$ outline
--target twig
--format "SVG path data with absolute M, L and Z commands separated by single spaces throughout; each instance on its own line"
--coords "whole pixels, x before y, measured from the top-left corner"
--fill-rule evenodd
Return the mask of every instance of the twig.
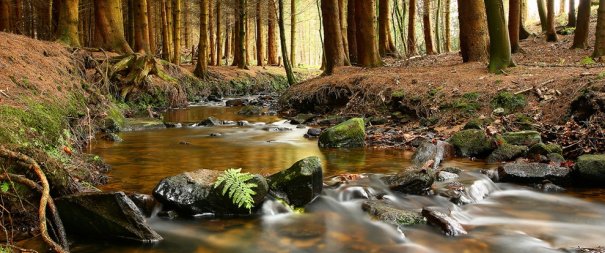
M 532 88 L 528 88 L 520 91 L 515 92 L 514 95 L 517 95 L 525 93 L 530 91 L 534 89 L 534 87 L 530 87 Z
M 6 92 L 5 94 L 5 90 L 0 90 L 0 93 L 8 98 L 10 98 L 10 97 Z
M 548 80 L 539 84 L 539 86 L 545 86 L 543 85 L 549 84 L 555 81 L 554 79 L 549 79 L 551 80 Z

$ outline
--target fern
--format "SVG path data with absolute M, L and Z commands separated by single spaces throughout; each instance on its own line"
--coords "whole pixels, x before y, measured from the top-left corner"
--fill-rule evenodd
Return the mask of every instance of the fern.
M 247 183 L 250 179 L 254 178 L 254 175 L 247 173 L 242 173 L 240 169 L 228 169 L 221 174 L 216 180 L 213 187 L 218 188 L 221 184 L 225 184 L 223 186 L 222 196 L 228 194 L 228 196 L 232 201 L 239 208 L 244 207 L 250 211 L 252 209 L 254 202 L 252 196 L 257 193 L 252 189 L 258 185 L 254 183 Z

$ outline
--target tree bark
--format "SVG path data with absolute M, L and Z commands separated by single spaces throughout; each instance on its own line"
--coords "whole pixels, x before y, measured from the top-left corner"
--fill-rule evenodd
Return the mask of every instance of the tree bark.
M 423 17 L 424 33 L 425 45 L 426 53 L 427 55 L 431 55 L 435 54 L 435 53 L 432 36 L 431 31 L 431 18 L 430 14 L 431 4 L 431 0 L 423 0 Z
M 162 33 L 162 56 L 164 60 L 170 61 L 171 57 L 171 50 L 170 43 L 171 39 L 170 36 L 170 32 L 168 20 L 169 13 L 168 11 L 167 2 L 165 1 L 172 1 L 170 0 L 161 0 L 161 17 L 162 23 L 161 27 Z
M 559 15 L 565 15 L 565 4 L 566 0 L 560 0 L 559 3 L 560 3 L 559 8 Z
M 558 41 L 558 39 L 555 28 L 555 0 L 547 0 L 547 12 L 548 10 L 547 17 L 547 25 L 546 38 L 548 42 L 554 42 Z
M 24 26 L 24 15 L 23 17 L 24 12 L 24 8 L 23 4 L 24 4 L 23 0 L 15 0 L 14 17 L 14 25 L 13 29 L 15 33 L 19 34 L 23 34 L 25 33 Z
M 519 36 L 520 40 L 523 40 L 529 38 L 530 34 L 527 30 L 525 26 L 525 23 L 527 19 L 528 14 L 528 10 L 527 1 L 529 0 L 521 0 L 521 18 L 519 24 Z
M 599 2 L 597 22 L 596 33 L 595 45 L 594 47 L 593 58 L 599 59 L 605 55 L 605 0 L 600 0 Z
M 345 58 L 345 65 L 350 65 L 351 63 L 350 59 L 349 58 L 349 45 L 348 38 L 348 19 L 347 15 L 348 11 L 348 0 L 338 0 L 338 6 L 340 22 L 342 40 Z
M 153 9 L 154 1 L 148 1 L 147 4 L 147 9 L 148 29 L 148 35 L 149 39 L 150 53 L 155 56 L 156 50 L 156 41 L 155 37 L 156 35 L 155 33 L 156 25 L 153 18 L 154 14 Z
M 291 42 L 291 54 L 290 58 L 291 62 L 291 66 L 294 67 L 297 65 L 297 60 L 296 58 L 297 54 L 296 50 L 297 46 L 296 42 L 297 32 L 297 21 L 296 16 L 297 18 L 297 13 L 296 0 L 291 0 L 291 38 L 290 36 Z
M 379 20 L 378 24 L 379 34 L 379 50 L 380 56 L 384 57 L 388 55 L 396 55 L 397 53 L 393 40 L 392 35 L 390 29 L 391 18 L 390 17 L 391 14 L 389 0 L 379 0 Z
M 365 67 L 376 67 L 382 65 L 379 54 L 376 42 L 376 30 L 374 27 L 374 21 L 376 12 L 375 9 L 375 0 L 355 0 L 356 7 L 355 8 L 356 14 L 355 16 L 357 28 L 357 33 L 356 37 L 357 43 L 357 55 L 358 65 Z
M 247 56 L 246 45 L 246 37 L 247 29 L 246 25 L 247 13 L 247 0 L 238 0 L 238 16 L 239 14 L 238 23 L 238 36 L 236 40 L 237 45 L 236 49 L 238 57 L 237 66 L 241 69 L 247 69 L 246 54 Z
M 487 59 L 488 55 L 489 38 L 487 34 L 487 23 L 486 10 L 484 1 L 470 0 L 458 0 L 460 40 L 460 48 L 463 60 L 463 62 L 475 62 Z
M 275 0 L 267 0 L 268 6 L 268 21 L 267 50 L 267 65 L 278 65 L 279 63 L 278 53 L 277 46 L 277 35 L 276 30 L 277 30 L 276 26 L 277 20 L 276 14 L 277 11 L 275 7 Z
M 357 27 L 355 17 L 355 0 L 349 0 L 349 2 L 347 5 L 347 32 L 346 32 L 348 44 L 348 50 L 346 53 L 348 54 L 349 60 L 352 64 L 357 64 L 357 38 L 356 40 L 357 32 Z
M 173 19 L 174 24 L 173 33 L 173 40 L 174 38 L 173 44 L 174 50 L 173 48 L 174 53 L 172 63 L 177 64 L 175 65 L 180 65 L 181 59 L 181 12 L 182 8 L 181 4 L 181 0 L 174 0 L 173 5 L 173 9 L 174 13 L 173 14 L 174 18 Z
M 514 65 L 512 60 L 510 42 L 506 24 L 502 0 L 485 0 L 485 2 L 490 40 L 490 60 L 488 68 L 491 73 L 499 74 L 508 67 Z
M 208 37 L 209 5 L 209 0 L 200 0 L 200 36 L 198 50 L 198 57 L 196 67 L 193 73 L 198 77 L 204 80 L 208 79 L 208 43 L 209 35 Z
M 190 18 L 190 13 L 191 11 L 189 1 L 185 0 L 183 6 L 183 11 L 182 9 L 183 15 L 183 42 L 185 49 L 189 49 L 191 45 L 191 34 L 190 23 L 191 25 Z M 209 17 L 209 22 L 211 22 L 211 17 Z M 213 4 L 210 0 L 209 5 Z M 211 11 L 211 6 L 210 9 Z
M 214 66 L 216 66 L 219 60 L 215 50 L 213 50 L 215 47 L 216 39 L 215 41 L 214 24 L 214 7 L 213 0 L 209 0 L 208 7 L 208 33 L 209 40 L 208 49 L 210 56 L 210 61 L 209 65 Z
M 446 0 L 445 11 L 445 48 L 446 52 L 451 52 L 451 15 L 450 17 L 451 11 L 450 9 L 451 5 L 451 0 Z
M 226 20 L 225 31 L 225 45 L 224 49 L 225 65 L 229 65 L 229 60 L 231 56 L 232 42 L 231 43 L 232 38 L 230 37 L 232 33 L 231 29 L 231 25 L 229 25 L 230 19 L 228 16 Z
M 135 0 L 127 0 L 127 7 L 125 12 L 124 10 L 123 16 L 126 22 L 125 23 L 126 27 L 125 28 L 125 34 L 127 41 L 131 47 L 131 48 L 135 48 Z
M 78 33 L 79 17 L 79 0 L 61 0 L 59 8 L 58 38 L 58 42 L 59 41 L 69 46 L 74 47 L 80 47 L 80 42 Z
M 520 25 L 521 19 L 520 0 L 509 0 L 509 19 L 508 26 L 511 49 L 511 53 L 517 53 L 520 48 L 519 42 L 520 36 Z
M 591 0 L 580 0 L 578 11 L 578 15 L 576 27 L 574 34 L 574 40 L 572 48 L 580 49 L 584 49 L 588 47 L 588 43 L 587 42 L 589 30 L 590 20 L 591 4 Z
M 568 20 L 568 24 L 565 26 L 570 27 L 575 27 L 576 25 L 577 20 L 576 17 L 576 1 L 574 0 L 569 0 L 569 5 Z
M 322 18 L 324 30 L 324 49 L 326 60 L 326 64 L 324 74 L 329 75 L 333 74 L 334 67 L 344 66 L 346 57 L 342 40 L 342 32 L 340 22 L 338 0 L 321 0 Z
M 222 20 L 221 13 L 221 1 L 217 1 L 216 12 L 216 50 L 217 60 L 216 65 L 219 66 L 221 65 L 222 54 L 222 50 L 221 45 L 222 45 L 221 40 L 221 18 Z M 213 50 L 215 49 L 210 49 Z
M 289 59 L 288 60 L 288 55 L 286 43 L 285 29 L 284 20 L 284 7 L 283 0 L 278 0 L 278 7 L 279 11 L 278 22 L 280 33 L 280 38 L 283 60 L 284 66 L 286 73 L 288 82 L 290 86 L 294 85 L 296 82 Z
M 537 4 L 538 13 L 539 13 L 541 27 L 543 32 L 547 31 L 547 12 L 546 7 L 545 0 L 536 0 Z
M 415 30 L 416 20 L 416 4 L 417 0 L 410 0 L 409 12 L 408 27 L 408 56 L 413 56 L 417 55 L 416 44 L 416 34 Z
M 263 15 L 262 8 L 262 1 L 257 1 L 256 10 L 256 38 L 257 60 L 257 65 L 259 66 L 263 66 L 264 64 L 264 55 L 263 34 L 263 28 L 262 19 Z
M 135 0 L 135 10 L 134 8 L 136 22 L 135 23 L 135 51 L 144 53 L 149 54 L 152 52 L 150 48 L 149 37 L 149 29 L 147 7 L 147 0 Z
M 105 1 L 94 1 L 95 13 L 95 25 L 98 45 L 105 50 L 128 54 L 133 53 L 133 51 L 127 42 L 124 35 L 122 13 L 121 8 L 121 4 L 119 0 L 107 0 Z

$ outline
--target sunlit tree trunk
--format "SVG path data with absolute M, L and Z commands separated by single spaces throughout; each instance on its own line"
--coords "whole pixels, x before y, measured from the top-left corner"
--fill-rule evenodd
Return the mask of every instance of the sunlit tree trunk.
M 345 65 L 350 65 L 351 63 L 350 59 L 349 58 L 349 50 L 348 33 L 347 35 L 348 27 L 348 19 L 347 15 L 348 11 L 348 0 L 338 0 L 338 6 L 340 22 L 342 40 L 345 58 Z
M 216 12 L 216 48 L 217 60 L 216 65 L 219 66 L 221 65 L 222 54 L 222 50 L 221 45 L 222 45 L 221 40 L 221 18 L 222 20 L 221 12 L 222 14 L 221 7 L 221 1 L 217 1 Z M 213 50 L 215 49 L 210 49 Z
M 191 45 L 191 29 L 190 14 L 191 10 L 189 1 L 185 0 L 183 3 L 182 14 L 183 12 L 183 19 L 182 24 L 183 22 L 183 29 L 182 27 L 183 32 L 183 36 L 182 41 L 185 48 L 185 49 L 189 49 Z M 211 5 L 211 1 L 209 4 Z M 210 16 L 209 21 L 211 18 Z
M 379 52 L 382 57 L 389 55 L 396 55 L 397 53 L 393 40 L 390 28 L 391 21 L 390 18 L 391 14 L 389 0 L 379 0 L 379 20 L 378 24 L 379 34 Z
M 267 54 L 267 65 L 278 65 L 279 61 L 277 45 L 277 27 L 276 29 L 277 21 L 275 4 L 275 0 L 267 0 L 268 8 L 268 24 L 267 47 L 268 45 Z
M 521 19 L 520 0 L 509 0 L 509 19 L 508 26 L 511 49 L 511 53 L 517 53 L 520 48 L 519 42 L 520 36 L 519 37 Z
M 295 67 L 297 63 L 296 57 L 297 55 L 296 48 L 297 50 L 296 36 L 297 38 L 297 8 L 296 4 L 297 0 L 291 0 L 291 38 L 290 36 L 291 42 L 291 54 L 290 58 L 292 67 Z
M 416 34 L 415 30 L 416 22 L 416 6 L 417 0 L 410 0 L 408 24 L 408 48 L 407 53 L 408 51 L 408 56 L 412 56 L 417 55 L 416 44 Z
M 263 27 L 262 20 L 263 14 L 262 9 L 262 1 L 258 1 L 256 7 L 256 38 L 257 60 L 257 65 L 259 66 L 263 66 L 264 64 L 264 55 L 263 34 Z
M 199 41 L 197 62 L 194 74 L 198 77 L 204 80 L 208 78 L 208 42 L 209 36 L 208 36 L 209 4 L 209 0 L 200 0 L 200 37 Z
M 488 58 L 488 49 L 489 41 L 487 25 L 486 10 L 484 1 L 470 0 L 458 0 L 459 21 L 460 31 L 460 48 L 463 62 L 473 62 L 482 61 Z
M 208 33 L 209 40 L 208 49 L 210 56 L 210 61 L 209 65 L 215 66 L 220 59 L 218 57 L 215 50 L 213 50 L 215 47 L 215 42 L 216 40 L 214 30 L 214 18 L 215 20 L 214 13 L 214 2 L 213 0 L 209 0 L 208 7 Z
M 232 34 L 230 22 L 230 18 L 228 16 L 226 20 L 225 31 L 225 45 L 224 49 L 225 65 L 229 65 L 229 63 L 228 63 L 231 56 L 232 43 L 231 39 L 232 40 L 231 36 Z
M 357 55 L 358 65 L 365 67 L 376 67 L 382 65 L 379 54 L 376 42 L 376 30 L 374 26 L 374 21 L 376 13 L 375 9 L 376 5 L 374 0 L 355 0 L 356 8 L 355 6 L 356 16 L 355 14 L 357 30 Z
M 181 60 L 181 8 L 182 8 L 181 4 L 181 0 L 174 0 L 173 5 L 173 12 L 174 10 L 173 17 L 174 26 L 173 31 L 173 49 L 174 53 L 172 61 L 173 64 L 179 65 Z
M 547 9 L 546 5 L 545 0 L 535 0 L 537 4 L 538 13 L 539 13 L 541 27 L 543 32 L 547 31 Z
M 66 44 L 72 47 L 80 47 L 78 32 L 79 16 L 79 0 L 61 0 L 59 4 L 59 11 L 58 36 L 58 41 Z
M 113 51 L 120 53 L 133 53 L 133 51 L 127 42 L 124 35 L 122 13 L 121 8 L 121 4 L 119 0 L 108 0 L 104 1 L 94 1 L 95 13 L 95 23 L 97 38 L 97 42 L 100 47 L 106 50 Z
M 546 35 L 547 41 L 551 42 L 555 42 L 559 40 L 558 39 L 555 28 L 555 0 L 547 0 L 547 12 L 548 10 L 547 17 L 547 28 Z
M 355 17 L 355 0 L 349 0 L 347 7 L 347 32 L 348 50 L 347 52 L 350 62 L 356 64 L 357 62 L 357 27 Z
M 525 23 L 527 19 L 528 14 L 528 10 L 527 1 L 529 0 L 521 0 L 521 15 L 520 13 L 521 18 L 519 24 L 519 38 L 522 40 L 527 39 L 530 35 L 525 26 Z
M 151 1 L 147 1 L 147 9 L 148 29 L 149 45 L 151 54 L 155 55 L 156 51 L 156 41 L 155 37 L 156 35 L 155 33 L 156 25 L 153 18 L 155 13 L 153 11 L 155 2 L 156 1 L 152 0 Z
M 324 48 L 326 59 L 326 64 L 324 73 L 328 75 L 332 74 L 335 67 L 344 66 L 345 62 L 345 53 L 342 41 L 342 32 L 340 24 L 338 0 L 322 0 L 321 3 L 322 17 L 324 32 Z
M 285 31 L 284 18 L 284 5 L 283 0 L 278 0 L 278 10 L 279 8 L 278 22 L 280 33 L 280 40 L 282 52 L 284 66 L 286 73 L 289 85 L 294 85 L 296 82 L 290 61 L 289 62 L 286 41 Z
M 442 0 L 437 0 L 437 5 L 435 13 L 435 27 L 434 31 L 435 37 L 435 44 L 434 44 L 437 54 L 441 54 L 441 49 L 442 41 L 440 27 L 442 20 L 441 22 L 441 18 Z
M 580 0 L 578 11 L 578 15 L 576 27 L 574 34 L 574 40 L 572 48 L 583 49 L 587 48 L 588 44 L 587 42 L 589 30 L 590 20 L 591 4 L 591 0 Z
M 162 28 L 162 53 L 163 59 L 170 61 L 171 57 L 171 50 L 170 43 L 171 39 L 170 34 L 169 16 L 168 12 L 167 1 L 172 1 L 170 0 L 161 0 L 161 4 Z
M 247 56 L 246 45 L 246 37 L 247 29 L 246 25 L 247 13 L 247 0 L 238 0 L 238 35 L 235 41 L 236 43 L 237 60 L 237 64 L 238 68 L 243 69 L 247 69 L 246 54 Z
M 576 17 L 576 1 L 574 0 L 569 0 L 569 5 L 568 20 L 568 24 L 565 26 L 570 27 L 575 27 L 576 25 L 577 20 Z
M 148 53 L 148 54 L 152 52 L 150 48 L 149 37 L 149 30 L 147 8 L 147 0 L 135 0 L 135 10 L 134 8 L 136 22 L 135 23 L 135 51 L 140 52 Z
M 429 55 L 435 54 L 432 36 L 431 31 L 431 14 L 430 16 L 431 10 L 431 1 L 429 0 L 423 0 L 423 16 L 424 32 L 425 46 L 426 50 L 426 54 Z
M 599 3 L 597 22 L 596 33 L 595 48 L 594 46 L 593 58 L 600 58 L 604 56 L 605 54 L 605 0 L 600 0 Z
M 502 0 L 485 0 L 485 2 L 490 40 L 490 53 L 489 72 L 498 74 L 508 67 L 514 65 L 512 60 L 510 42 L 505 19 L 504 8 Z
M 451 9 L 450 11 L 451 5 L 451 0 L 446 0 L 445 9 L 445 48 L 446 52 L 450 52 L 451 50 Z

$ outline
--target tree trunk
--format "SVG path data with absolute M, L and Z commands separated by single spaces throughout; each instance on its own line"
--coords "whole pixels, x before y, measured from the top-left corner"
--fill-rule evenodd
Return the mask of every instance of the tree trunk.
M 215 44 L 214 21 L 215 17 L 214 16 L 214 7 L 213 0 L 209 0 L 208 7 L 208 33 L 209 40 L 208 49 L 210 56 L 210 64 L 208 65 L 216 66 L 218 61 L 220 61 L 220 60 L 217 55 L 215 50 L 212 50 L 215 48 Z
M 326 64 L 324 74 L 329 75 L 333 74 L 334 67 L 345 66 L 345 53 L 342 41 L 342 32 L 340 22 L 338 0 L 321 0 L 321 7 L 323 20 L 324 34 L 324 50 L 326 58 Z
M 510 42 L 506 24 L 502 0 L 485 0 L 485 2 L 490 40 L 490 53 L 489 72 L 499 74 L 506 68 L 514 65 L 512 60 Z
M 539 13 L 541 27 L 543 32 L 547 31 L 547 12 L 546 7 L 545 0 L 536 0 L 537 4 L 538 13 Z
M 278 18 L 278 22 L 280 33 L 280 38 L 283 60 L 284 66 L 287 76 L 288 82 L 290 86 L 294 85 L 296 82 L 295 77 L 293 73 L 292 68 L 288 59 L 288 54 L 287 49 L 285 32 L 284 17 L 284 7 L 283 0 L 278 0 L 279 14 Z
M 297 21 L 296 16 L 297 18 L 297 13 L 296 0 L 291 0 L 291 38 L 290 36 L 291 42 L 291 58 L 290 56 L 291 63 L 291 67 L 296 67 L 297 63 L 297 58 L 296 60 L 297 52 L 296 53 L 297 46 L 296 42 L 297 32 Z
M 236 40 L 237 45 L 236 50 L 238 57 L 237 66 L 241 69 L 247 69 L 246 54 L 247 56 L 246 45 L 246 37 L 247 29 L 246 25 L 247 13 L 247 0 L 238 0 L 238 16 L 239 14 L 238 23 L 238 36 Z
M 150 48 L 149 37 L 148 12 L 147 14 L 147 0 L 135 0 L 135 10 L 134 8 L 136 22 L 135 22 L 135 51 L 144 53 L 149 54 L 152 52 Z
M 25 34 L 24 23 L 24 8 L 23 4 L 24 4 L 23 0 L 15 0 L 14 17 L 14 25 L 13 29 L 15 33 L 20 34 Z
M 431 31 L 431 18 L 430 14 L 431 4 L 431 0 L 423 0 L 423 16 L 424 34 L 426 53 L 427 55 L 431 55 L 435 54 L 434 48 Z
M 169 53 L 170 57 L 167 61 L 173 62 L 175 52 L 174 51 L 174 45 L 173 47 L 174 39 L 174 29 L 173 8 L 173 0 L 165 0 L 166 2 L 166 12 L 167 22 L 168 38 L 167 42 L 169 49 Z
M 149 45 L 150 49 L 150 53 L 155 56 L 156 50 L 156 41 L 155 37 L 156 35 L 155 33 L 156 25 L 154 21 L 154 14 L 153 9 L 154 1 L 148 1 L 147 4 L 147 9 L 148 29 Z
M 191 45 L 191 34 L 190 23 L 191 25 L 190 18 L 190 13 L 191 11 L 189 1 L 185 0 L 183 6 L 183 11 L 182 9 L 183 15 L 183 44 L 185 48 L 185 49 L 189 49 Z M 211 17 L 209 17 L 209 22 L 211 22 Z M 210 0 L 209 5 L 213 4 Z M 209 11 L 211 11 L 211 6 L 210 9 Z
M 408 24 L 408 56 L 413 56 L 417 55 L 416 44 L 416 35 L 415 31 L 416 19 L 416 4 L 417 0 L 410 0 Z
M 95 13 L 95 27 L 97 31 L 97 42 L 100 47 L 106 50 L 121 53 L 125 53 L 129 54 L 134 52 L 133 51 L 127 42 L 124 35 L 122 13 L 121 8 L 121 4 L 119 0 L 107 0 L 105 1 L 94 1 Z
M 583 49 L 587 48 L 588 44 L 587 42 L 589 30 L 590 20 L 591 4 L 591 0 L 580 0 L 578 11 L 578 16 L 577 21 L 572 48 Z
M 174 10 L 173 16 L 174 16 L 173 20 L 174 24 L 173 33 L 173 40 L 174 38 L 173 44 L 174 50 L 173 48 L 174 53 L 172 63 L 177 64 L 175 65 L 180 65 L 181 59 L 181 8 L 182 8 L 181 4 L 181 0 L 174 0 L 173 5 L 173 12 Z
M 66 44 L 72 47 L 80 47 L 80 43 L 78 34 L 79 14 L 79 0 L 60 0 L 59 12 L 58 35 L 58 41 Z
M 522 40 L 529 38 L 530 34 L 525 27 L 525 23 L 527 19 L 528 14 L 528 10 L 527 1 L 529 0 L 521 0 L 521 18 L 519 24 L 519 39 Z
M 487 34 L 487 25 L 486 10 L 484 1 L 470 0 L 458 0 L 460 39 L 460 48 L 463 60 L 463 62 L 475 62 L 487 59 L 488 53 L 489 38 Z
M 451 50 L 451 15 L 450 17 L 451 11 L 450 9 L 451 5 L 451 0 L 446 0 L 445 13 L 445 48 L 446 52 L 450 52 Z
M 257 60 L 257 65 L 259 66 L 263 66 L 264 64 L 264 51 L 263 38 L 263 34 L 262 13 L 263 15 L 262 8 L 262 1 L 258 1 L 256 7 L 256 38 Z
M 135 1 L 137 0 L 127 0 L 127 4 L 128 4 L 123 16 L 126 21 L 125 24 L 126 25 L 125 30 L 125 35 L 129 44 L 131 48 L 135 48 Z
M 209 37 L 208 35 L 209 9 L 209 0 L 200 0 L 200 36 L 198 50 L 198 57 L 196 67 L 193 73 L 198 77 L 204 80 L 208 79 L 208 41 Z
M 560 3 L 559 8 L 559 15 L 565 15 L 565 4 L 566 0 L 560 0 L 559 3 Z
M 511 49 L 511 53 L 517 53 L 520 48 L 519 41 L 520 37 L 519 32 L 520 34 L 520 25 L 521 19 L 520 0 L 509 0 L 509 19 L 508 26 Z
M 376 42 L 376 30 L 374 27 L 374 21 L 376 12 L 375 9 L 375 0 L 355 0 L 356 5 L 355 10 L 356 27 L 357 33 L 356 37 L 357 43 L 357 55 L 358 65 L 365 67 L 376 67 L 382 65 L 379 54 Z
M 594 59 L 599 59 L 605 55 L 605 0 L 600 0 L 598 10 L 597 24 L 596 31 L 596 37 L 593 55 L 592 55 Z
M 441 54 L 441 49 L 442 39 L 440 33 L 441 14 L 442 4 L 442 0 L 437 0 L 437 6 L 435 14 L 435 27 L 434 31 L 435 37 L 435 47 L 437 54 Z
M 52 1 L 43 1 L 39 2 L 35 2 L 37 17 L 36 27 L 36 31 L 37 39 L 46 40 L 50 40 L 52 37 Z M 7 21 L 7 31 L 11 30 L 10 23 L 10 18 Z M 10 0 L 1 0 L 9 3 L 10 3 Z M 10 10 L 6 14 L 10 16 Z M 10 9 L 10 4 L 8 4 L 8 5 Z M 121 16 L 119 20 L 122 20 Z
M 222 45 L 221 40 L 221 18 L 222 20 L 221 13 L 221 1 L 217 1 L 216 12 L 216 50 L 217 60 L 216 65 L 219 66 L 221 65 L 222 54 L 222 50 L 221 45 Z M 215 49 L 210 49 L 213 50 Z
M 347 5 L 347 30 L 348 52 L 346 52 L 349 57 L 349 61 L 353 64 L 357 64 L 357 38 L 356 40 L 357 32 L 357 27 L 355 17 L 355 0 L 349 0 L 349 2 Z
M 347 35 L 348 27 L 348 19 L 347 15 L 348 11 L 348 0 L 338 0 L 338 6 L 340 22 L 341 32 L 343 47 L 345 58 L 345 65 L 350 65 L 351 63 L 350 59 L 349 58 L 349 50 L 348 33 Z
M 391 18 L 390 17 L 391 14 L 389 0 L 379 0 L 379 23 L 378 27 L 379 31 L 379 50 L 380 56 L 384 57 L 388 55 L 396 55 L 397 53 L 393 40 L 392 35 L 390 29 Z
M 232 33 L 231 29 L 231 25 L 229 24 L 230 20 L 231 19 L 227 17 L 226 21 L 225 30 L 225 45 L 224 49 L 225 65 L 229 65 L 229 60 L 231 56 L 231 52 L 232 46 L 231 37 L 230 37 Z
M 555 0 L 547 0 L 547 12 L 548 10 L 547 17 L 547 25 L 546 38 L 548 42 L 554 42 L 558 41 L 558 39 L 555 28 Z
M 276 29 L 277 31 L 276 25 L 277 21 L 276 14 L 277 11 L 275 7 L 275 0 L 267 0 L 268 6 L 268 24 L 267 47 L 268 45 L 267 52 L 267 65 L 278 65 L 279 63 L 277 45 L 277 36 Z
M 569 0 L 569 5 L 568 20 L 568 24 L 565 26 L 570 27 L 575 27 L 576 25 L 576 1 L 574 0 Z
M 170 40 L 171 42 L 170 33 L 168 18 L 169 14 L 168 13 L 167 2 L 165 1 L 172 1 L 170 0 L 161 0 L 161 17 L 162 23 L 161 27 L 162 33 L 162 58 L 168 61 L 171 59 L 171 53 Z

